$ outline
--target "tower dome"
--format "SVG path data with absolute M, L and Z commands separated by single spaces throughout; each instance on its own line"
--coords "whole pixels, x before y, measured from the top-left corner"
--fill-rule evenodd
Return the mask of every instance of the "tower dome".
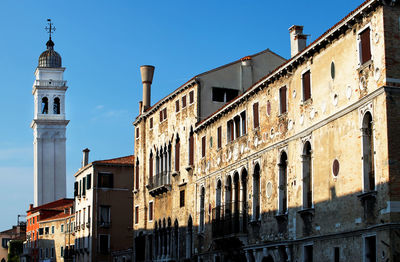
M 41 68 L 60 68 L 62 64 L 61 61 L 61 56 L 55 51 L 54 50 L 54 43 L 50 38 L 46 44 L 47 48 L 47 50 L 42 53 L 39 57 L 38 67 Z

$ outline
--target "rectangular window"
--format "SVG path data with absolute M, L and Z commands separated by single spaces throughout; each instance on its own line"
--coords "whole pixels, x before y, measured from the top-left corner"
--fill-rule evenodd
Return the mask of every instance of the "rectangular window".
M 186 106 L 186 95 L 182 96 L 182 108 L 185 108 Z
M 153 127 L 153 117 L 151 117 L 149 121 L 150 121 L 149 126 L 150 129 L 154 128 Z
M 160 122 L 161 122 L 167 119 L 167 109 L 165 108 L 161 110 L 160 111 Z
M 82 195 L 85 196 L 86 196 L 86 177 L 83 177 L 82 188 Z
M 51 256 L 53 259 L 54 255 L 54 247 L 52 247 L 51 250 Z
M 91 189 L 91 174 L 88 174 L 86 177 L 87 188 L 88 190 Z
M 74 182 L 74 197 L 77 197 L 78 195 L 78 182 Z
M 63 234 L 64 230 L 64 224 L 61 224 L 60 232 L 61 231 Z
M 376 236 L 368 236 L 370 237 L 365 237 L 364 241 L 364 261 L 367 262 L 375 262 L 376 260 Z
M 220 125 L 217 130 L 217 145 L 218 149 L 221 148 L 222 144 L 222 128 Z
M 49 256 L 49 249 L 47 248 L 45 248 L 45 257 L 48 258 Z
M 62 247 L 61 245 L 60 252 L 61 257 L 64 257 L 64 250 L 63 245 Z
M 179 100 L 176 100 L 175 106 L 176 110 L 176 112 L 179 112 L 180 108 L 179 107 Z
M 189 94 L 189 102 L 191 105 L 194 101 L 194 91 L 190 91 Z
M 39 228 L 39 234 L 40 236 L 43 235 L 43 228 Z
M 51 234 L 54 234 L 54 230 L 55 232 L 54 228 L 55 229 L 53 225 L 51 228 Z
M 111 173 L 99 173 L 98 176 L 98 186 L 101 188 L 112 188 L 113 186 L 113 174 Z
M 241 121 L 242 135 L 245 135 L 247 133 L 246 118 L 246 111 L 244 111 L 240 114 L 241 118 Z
M 153 219 L 153 202 L 151 202 L 153 201 L 149 202 L 149 221 L 152 221 Z
M 203 136 L 202 139 L 202 157 L 205 157 L 206 151 L 206 136 Z
M 212 90 L 212 101 L 217 102 L 228 102 L 238 96 L 239 92 L 238 90 L 234 89 L 225 88 L 213 87 Z
M 40 257 L 42 260 L 43 256 L 43 250 L 41 248 L 39 254 L 40 252 Z
M 310 72 L 309 70 L 303 74 L 302 77 L 303 96 L 303 101 L 306 101 L 311 98 L 311 81 Z
M 194 138 L 193 131 L 191 131 L 189 135 L 189 165 L 192 166 L 194 165 Z
M 304 246 L 304 262 L 313 262 L 313 246 L 311 245 L 306 245 L 308 246 Z
M 49 234 L 49 227 L 45 227 L 45 233 L 46 235 Z
M 370 35 L 370 29 L 369 27 L 367 28 L 359 34 L 359 38 L 360 42 L 359 44 L 360 52 L 360 60 L 361 64 L 363 64 L 368 61 L 371 60 L 371 54 Z
M 259 126 L 259 115 L 258 102 L 253 104 L 253 120 L 254 128 L 258 128 Z
M 149 180 L 151 184 L 153 181 L 153 155 L 151 152 L 149 159 Z
M 227 123 L 227 138 L 228 142 L 233 141 L 234 139 L 234 127 L 233 120 L 229 120 Z
M 180 207 L 184 207 L 185 205 L 185 190 L 181 190 L 180 193 Z
M 175 148 L 175 171 L 179 172 L 180 168 L 180 142 L 179 137 L 176 141 Z
M 138 224 L 139 222 L 139 206 L 136 206 L 135 209 L 135 224 Z
M 240 120 L 240 116 L 235 116 L 234 118 L 235 134 L 235 139 L 240 137 L 241 135 L 241 130 L 240 126 L 241 122 Z
M 280 114 L 283 114 L 287 112 L 287 101 L 286 103 L 287 96 L 287 90 L 286 86 L 284 86 L 279 89 L 280 103 Z
M 8 242 L 12 239 L 8 238 L 2 238 L 2 247 L 6 249 L 8 249 Z
M 99 240 L 100 244 L 99 242 L 99 252 L 103 254 L 107 254 L 108 253 L 109 245 L 109 235 L 100 235 Z
M 340 251 L 339 247 L 334 247 L 334 262 L 340 262 Z
M 79 183 L 79 194 L 78 192 L 79 196 L 79 198 L 82 194 L 82 180 L 80 180 Z
M 139 190 L 139 163 L 137 160 L 135 168 L 135 189 L 138 190 Z
M 139 138 L 140 132 L 139 133 L 139 128 L 140 127 L 136 128 L 136 138 Z
M 99 218 L 100 226 L 106 227 L 110 225 L 110 206 L 100 206 Z M 78 223 L 79 225 L 79 220 Z

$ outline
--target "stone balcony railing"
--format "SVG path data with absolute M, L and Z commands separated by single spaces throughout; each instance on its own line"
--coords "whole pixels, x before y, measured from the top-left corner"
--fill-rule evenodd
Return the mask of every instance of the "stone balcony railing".
M 51 87 L 66 87 L 66 85 L 67 81 L 63 80 L 35 80 L 34 85 L 34 86 Z
M 169 171 L 165 171 L 158 174 L 157 174 L 151 178 L 149 178 L 149 184 L 146 186 L 152 196 L 155 196 L 171 190 L 171 172 Z

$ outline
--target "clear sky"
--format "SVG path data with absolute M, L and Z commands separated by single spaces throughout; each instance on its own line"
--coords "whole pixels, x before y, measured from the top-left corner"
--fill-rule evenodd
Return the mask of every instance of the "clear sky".
M 66 94 L 66 115 L 70 122 L 67 128 L 67 196 L 72 197 L 73 175 L 81 166 L 82 150 L 87 147 L 91 150 L 90 161 L 125 156 L 133 153 L 133 128 L 132 123 L 138 112 L 138 102 L 142 99 L 139 65 L 150 64 L 156 66 L 152 90 L 152 105 L 195 75 L 268 48 L 286 58 L 290 57 L 290 50 L 288 29 L 292 24 L 304 25 L 304 33 L 309 34 L 311 42 L 363 2 L 359 0 L 318 1 L 314 0 L 300 1 L 235 0 L 225 1 L 208 0 L 198 1 L 138 1 L 134 0 L 58 1 L 50 0 L 32 1 L 1 0 L 0 5 L 0 76 L 0 179 L 0 232 L 16 224 L 18 214 L 24 214 L 33 200 L 33 133 L 30 127 L 33 115 L 33 105 L 32 86 L 39 55 L 44 50 L 48 35 L 44 29 L 47 18 L 51 18 L 56 28 L 53 38 L 55 49 L 61 56 L 69 88 Z

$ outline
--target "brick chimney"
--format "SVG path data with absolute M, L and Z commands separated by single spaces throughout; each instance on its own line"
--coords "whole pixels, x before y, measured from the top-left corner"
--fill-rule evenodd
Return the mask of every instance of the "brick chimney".
M 293 57 L 303 50 L 306 46 L 307 39 L 307 35 L 304 35 L 303 32 L 303 26 L 295 25 L 294 25 L 289 28 L 290 35 L 291 53 L 291 57 Z
M 83 154 L 82 167 L 86 166 L 89 162 L 89 154 L 90 150 L 87 148 L 83 150 Z

